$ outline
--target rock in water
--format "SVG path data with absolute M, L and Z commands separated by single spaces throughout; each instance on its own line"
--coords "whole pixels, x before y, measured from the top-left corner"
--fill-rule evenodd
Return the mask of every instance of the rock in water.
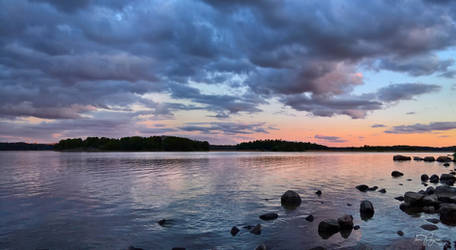
M 341 229 L 352 229 L 353 227 L 353 217 L 350 215 L 345 215 L 343 216 L 338 218 L 337 221 L 338 222 Z
M 372 186 L 374 187 L 370 187 L 369 186 L 368 191 L 374 191 L 378 189 L 378 186 Z
M 421 181 L 425 182 L 429 180 L 429 176 L 426 174 L 422 174 L 421 177 Z
M 443 166 L 448 167 L 451 165 L 448 163 L 444 163 Z
M 319 190 L 318 189 L 315 193 L 319 196 L 323 193 Z
M 304 219 L 310 222 L 312 222 L 314 219 L 313 215 L 309 215 Z
M 429 231 L 433 231 L 438 229 L 438 227 L 436 225 L 432 224 L 425 224 L 421 226 L 419 226 L 423 229 Z
M 255 249 L 256 250 L 267 250 L 268 249 L 266 245 L 264 244 L 260 244 L 262 245 L 258 245 Z
M 427 156 L 426 158 L 425 156 L 423 160 L 426 162 L 431 162 L 435 161 L 435 158 L 432 156 Z
M 434 174 L 434 176 L 433 174 L 430 178 L 430 182 L 433 183 L 438 183 L 439 181 L 439 177 L 438 176 Z
M 441 221 L 435 218 L 430 218 L 425 220 L 434 224 L 436 224 L 440 222 Z
M 404 195 L 404 199 L 406 203 L 408 203 L 413 206 L 417 206 L 422 204 L 422 201 L 424 197 L 424 195 L 419 193 L 413 192 L 406 192 Z
M 133 246 L 129 246 L 128 249 L 129 250 L 143 250 L 143 248 L 138 248 Z
M 403 232 L 399 230 L 398 232 L 397 230 L 397 234 L 400 236 L 403 236 L 405 234 Z
M 339 231 L 340 227 L 338 222 L 336 221 L 338 220 L 330 219 L 325 219 L 319 223 L 318 230 L 319 235 L 324 239 L 326 239 L 328 238 Z
M 301 203 L 302 201 L 298 193 L 294 191 L 290 190 L 287 190 L 281 197 L 281 205 L 287 208 L 294 208 L 298 207 Z
M 451 162 L 452 160 L 450 157 L 446 156 L 439 156 L 437 159 L 438 162 Z
M 386 193 L 386 189 L 383 188 L 378 191 L 378 192 L 382 193 Z
M 357 189 L 362 192 L 365 192 L 370 188 L 366 185 L 363 184 L 356 186 L 356 190 Z
M 456 225 L 456 204 L 452 204 L 444 203 L 446 204 L 442 204 L 439 210 L 440 217 L 440 221 L 445 224 L 450 225 Z
M 230 232 L 232 236 L 234 236 L 240 231 L 239 228 L 238 228 L 235 226 L 233 226 Z
M 267 213 L 259 216 L 260 219 L 265 220 L 273 220 L 278 218 L 278 214 L 273 212 L 269 213 Z
M 250 230 L 250 233 L 258 235 L 262 234 L 261 233 L 261 224 L 258 224 Z
M 394 157 L 393 155 L 393 160 L 396 161 L 407 161 L 411 160 L 411 157 L 407 156 L 399 155 L 395 155 Z
M 398 171 L 394 171 L 390 174 L 394 177 L 400 177 L 404 175 L 402 172 Z
M 415 156 L 413 159 L 416 161 L 422 161 L 425 160 L 421 157 Z
M 361 217 L 364 221 L 365 220 L 372 218 L 374 214 L 374 208 L 371 202 L 367 200 L 363 200 L 360 204 L 360 211 Z

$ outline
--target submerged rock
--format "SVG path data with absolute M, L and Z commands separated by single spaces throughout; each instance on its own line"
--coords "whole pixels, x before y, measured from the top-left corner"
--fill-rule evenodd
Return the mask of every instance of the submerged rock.
M 362 219 L 365 220 L 372 218 L 374 214 L 374 208 L 371 202 L 367 200 L 363 200 L 360 204 L 360 214 Z
M 234 236 L 240 231 L 239 228 L 238 228 L 235 226 L 233 226 L 230 232 L 232 236 Z
M 394 155 L 393 158 L 394 161 L 407 161 L 411 160 L 411 157 L 407 156 L 399 155 Z
M 436 225 L 432 224 L 423 224 L 425 225 L 421 225 L 420 227 L 425 230 L 429 231 L 433 231 L 438 229 L 438 227 Z
M 291 190 L 287 190 L 281 197 L 281 205 L 287 208 L 294 208 L 298 207 L 301 203 L 302 202 L 301 198 L 297 192 Z
M 258 224 L 250 230 L 250 233 L 257 235 L 260 235 L 261 233 L 261 224 Z
M 423 160 L 426 162 L 434 162 L 435 160 L 436 159 L 432 156 L 426 156 L 426 158 L 425 156 Z
M 426 249 L 424 242 L 415 238 L 402 238 L 392 242 L 392 244 L 385 249 L 387 250 L 422 250 Z
M 402 172 L 398 171 L 394 171 L 390 174 L 394 177 L 400 177 L 404 175 Z
M 440 220 L 435 218 L 430 218 L 425 220 L 434 224 L 436 224 L 440 222 Z
M 278 218 L 278 214 L 273 212 L 269 212 L 271 213 L 267 213 L 259 216 L 260 219 L 265 220 L 273 220 Z
M 353 217 L 350 215 L 343 215 L 343 216 L 338 218 L 337 221 L 338 222 L 341 229 L 349 229 L 353 228 Z

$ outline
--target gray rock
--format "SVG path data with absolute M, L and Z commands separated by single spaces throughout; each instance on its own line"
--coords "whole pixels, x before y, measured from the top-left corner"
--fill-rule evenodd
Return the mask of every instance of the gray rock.
M 426 158 L 425 156 L 423 160 L 426 162 L 431 162 L 435 161 L 435 158 L 432 156 L 426 156 Z
M 440 222 L 440 220 L 435 218 L 430 218 L 425 220 L 434 224 L 436 224 Z
M 422 204 L 422 199 L 425 197 L 423 196 L 425 195 L 414 192 L 406 192 L 404 195 L 404 199 L 406 203 L 408 203 L 413 206 L 419 205 Z
M 298 207 L 301 203 L 302 202 L 301 198 L 297 192 L 291 190 L 287 190 L 281 197 L 281 205 L 287 208 L 294 208 Z
M 404 201 L 404 197 L 403 196 L 400 196 L 393 198 L 397 200 L 400 201 Z
M 422 201 L 423 205 L 427 206 L 431 206 L 438 205 L 440 203 L 438 199 L 438 196 L 435 194 L 431 194 L 433 195 L 428 195 L 422 198 Z
M 235 226 L 233 226 L 230 232 L 232 236 L 234 236 L 240 231 L 239 228 L 238 228 Z
M 421 225 L 420 227 L 425 230 L 429 231 L 433 231 L 438 229 L 438 227 L 436 225 L 432 224 L 423 224 L 425 225 Z
M 450 225 L 456 225 L 456 204 L 441 204 L 441 205 L 439 209 L 440 221 L 445 224 Z
M 394 155 L 393 158 L 394 161 L 407 161 L 411 160 L 411 157 L 407 156 L 399 155 Z
M 433 214 L 437 211 L 436 210 L 434 206 L 424 206 L 422 209 L 423 212 L 429 214 Z
M 374 214 L 374 208 L 371 202 L 367 200 L 363 200 L 360 204 L 360 214 L 362 219 L 365 220 L 372 218 Z
M 439 156 L 436 160 L 439 162 L 446 162 L 444 163 L 448 162 L 451 162 L 452 160 L 450 157 L 446 156 Z
M 416 161 L 421 161 L 425 160 L 421 157 L 416 156 L 412 158 Z
M 383 188 L 378 191 L 378 192 L 382 193 L 386 193 L 386 189 Z
M 451 186 L 455 183 L 456 179 L 456 177 L 450 174 L 442 174 L 440 177 L 440 182 L 443 183 L 444 183 Z
M 394 171 L 390 174 L 394 177 L 400 177 L 404 175 L 402 172 L 398 171 Z
M 310 222 L 312 222 L 314 220 L 314 216 L 313 215 L 309 215 L 304 219 Z
M 368 191 L 374 191 L 378 189 L 378 186 L 372 186 L 374 187 L 370 187 L 369 186 Z
M 274 220 L 278 218 L 278 214 L 273 212 L 269 212 L 271 213 L 267 213 L 259 216 L 260 219 L 265 220 Z
M 356 190 L 357 189 L 362 192 L 365 192 L 370 188 L 366 185 L 363 184 L 356 186 Z
M 260 235 L 261 233 L 261 228 L 262 230 L 261 224 L 258 224 L 250 230 L 250 233 L 257 235 Z
M 403 232 L 399 230 L 398 232 L 397 230 L 397 234 L 400 236 L 403 236 L 405 234 Z
M 330 237 L 332 235 L 338 232 L 339 232 L 340 228 L 338 221 L 333 219 L 325 219 L 319 223 L 318 230 L 319 235 L 323 238 L 326 239 Z
M 433 174 L 430 178 L 430 182 L 433 183 L 438 183 L 439 181 L 439 177 L 438 176 L 434 174 L 434 176 Z
M 353 227 L 353 217 L 350 215 L 343 215 L 343 216 L 338 218 L 337 221 L 338 222 L 341 229 L 352 229 Z
M 428 187 L 425 192 L 428 196 L 429 195 L 434 194 L 435 190 L 433 187 Z
M 426 174 L 422 174 L 421 177 L 421 181 L 425 182 L 429 180 L 429 176 Z

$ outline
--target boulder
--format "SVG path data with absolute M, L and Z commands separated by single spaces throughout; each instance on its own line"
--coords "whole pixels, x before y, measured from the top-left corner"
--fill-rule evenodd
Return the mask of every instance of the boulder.
M 429 180 L 429 176 L 426 174 L 422 174 L 421 177 L 421 181 L 425 182 Z
M 456 179 L 456 177 L 450 174 L 442 174 L 440 177 L 440 182 L 443 183 L 444 183 L 451 186 L 455 183 Z
M 366 185 L 363 184 L 356 186 L 356 190 L 357 189 L 362 192 L 365 192 L 370 188 Z
M 232 236 L 234 236 L 240 231 L 239 228 L 238 228 L 235 226 L 233 226 L 230 232 Z
M 413 192 L 406 192 L 404 195 L 404 199 L 406 203 L 408 203 L 413 206 L 417 206 L 422 205 L 422 201 L 424 197 L 424 195 L 419 193 Z
M 298 193 L 294 191 L 290 190 L 287 190 L 281 197 L 281 205 L 287 208 L 294 208 L 298 207 L 301 203 L 302 201 Z
M 407 156 L 399 155 L 394 155 L 393 158 L 394 161 L 407 161 L 411 160 L 411 157 Z
M 386 193 L 386 189 L 383 188 L 378 191 L 378 192 L 382 193 Z
M 428 187 L 425 192 L 428 196 L 429 195 L 434 194 L 435 190 L 433 187 Z
M 436 211 L 435 207 L 433 206 L 426 206 L 422 208 L 422 211 L 425 213 L 430 214 L 434 214 Z
M 358 225 L 356 225 L 352 228 L 355 230 L 359 230 L 360 228 L 360 226 Z
M 309 215 L 304 219 L 310 222 L 312 222 L 314 220 L 314 216 L 313 215 Z
M 446 156 L 439 156 L 436 160 L 436 161 L 441 162 L 451 162 L 452 160 L 450 157 Z
M 439 204 L 440 203 L 438 199 L 438 196 L 435 194 L 430 194 L 432 195 L 428 195 L 423 198 L 422 199 L 422 204 L 425 206 L 434 206 Z
M 439 209 L 440 221 L 445 224 L 450 225 L 456 225 L 456 204 L 441 204 L 440 208 Z
M 269 212 L 271 213 L 267 213 L 259 216 L 260 219 L 265 220 L 274 220 L 278 218 L 278 214 L 273 212 Z
M 390 174 L 394 177 L 400 177 L 404 175 L 402 172 L 398 171 L 394 171 Z
M 367 200 L 363 200 L 360 204 L 360 214 L 362 219 L 365 220 L 370 219 L 374 214 L 374 208 L 371 202 Z
M 400 196 L 393 198 L 397 200 L 400 201 L 404 201 L 404 197 L 403 196 Z
M 334 234 L 338 232 L 339 232 L 340 228 L 338 221 L 333 219 L 325 219 L 319 223 L 318 230 L 319 235 L 324 239 L 327 239 Z
M 343 216 L 338 218 L 337 221 L 341 229 L 352 229 L 353 227 L 353 217 L 350 215 L 343 215 Z
M 250 233 L 257 235 L 260 235 L 261 233 L 261 224 L 258 224 L 250 230 Z
M 423 161 L 428 162 L 434 162 L 435 160 L 436 159 L 432 156 L 428 156 L 424 157 Z
M 421 157 L 416 156 L 412 158 L 416 161 L 421 161 L 425 160 Z
M 436 225 L 432 224 L 423 224 L 425 225 L 421 225 L 420 227 L 425 230 L 429 231 L 433 231 L 438 229 L 438 227 Z
M 400 236 L 403 236 L 405 234 L 403 232 L 399 230 L 398 232 L 397 230 L 397 234 Z
M 433 183 L 438 183 L 439 181 L 439 177 L 438 176 L 434 174 L 434 176 L 433 174 L 430 178 L 430 182 Z
M 314 193 L 317 194 L 319 197 L 322 193 L 322 191 L 318 190 Z
M 444 163 L 443 166 L 448 167 L 451 165 L 448 163 Z
M 400 209 L 404 212 L 411 215 L 414 215 L 419 213 L 422 212 L 422 207 L 420 206 L 413 206 L 410 204 L 405 202 L 400 204 Z

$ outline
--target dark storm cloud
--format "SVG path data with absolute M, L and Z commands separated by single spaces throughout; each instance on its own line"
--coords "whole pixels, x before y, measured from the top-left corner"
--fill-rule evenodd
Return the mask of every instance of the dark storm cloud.
M 374 124 L 370 127 L 374 128 L 378 128 L 387 127 L 383 124 Z
M 417 90 L 407 88 L 382 90 L 372 98 L 366 96 L 353 96 L 352 89 L 365 82 L 357 69 L 364 65 L 379 70 L 389 70 L 403 72 L 413 76 L 424 76 L 434 74 L 452 77 L 454 61 L 440 58 L 435 53 L 455 45 L 456 28 L 454 20 L 456 2 L 379 1 L 367 1 L 357 0 L 348 2 L 306 1 L 142 1 L 74 0 L 68 1 L 46 0 L 5 0 L 0 2 L 0 28 L 0 117 L 14 118 L 28 116 L 43 118 L 88 121 L 87 115 L 98 116 L 93 109 L 132 110 L 132 105 L 146 106 L 153 115 L 170 115 L 179 110 L 207 110 L 213 118 L 228 119 L 232 114 L 260 112 L 259 106 L 274 98 L 295 109 L 309 112 L 317 116 L 347 115 L 353 118 L 363 118 L 369 111 L 382 109 L 387 102 L 395 102 L 438 90 L 434 87 L 419 86 Z M 242 89 L 242 93 L 224 93 L 208 94 L 190 85 L 195 82 Z M 144 96 L 149 93 L 169 94 L 174 100 L 169 103 L 157 103 Z M 191 101 L 193 104 L 178 104 L 179 100 Z
M 409 100 L 414 98 L 415 96 L 433 92 L 436 92 L 442 88 L 438 85 L 431 84 L 411 83 L 406 83 L 402 84 L 392 84 L 386 87 L 379 89 L 377 94 L 379 99 L 386 102 L 394 102 L 402 100 Z
M 328 141 L 326 142 L 341 143 L 346 142 L 346 140 L 340 137 L 334 136 L 315 135 L 314 138 L 319 140 Z
M 395 126 L 390 130 L 385 131 L 385 133 L 396 134 L 406 134 L 421 133 L 425 133 L 437 131 L 444 131 L 449 130 L 456 129 L 456 122 L 434 122 L 427 124 L 423 124 L 419 123 L 411 125 L 405 125 Z

